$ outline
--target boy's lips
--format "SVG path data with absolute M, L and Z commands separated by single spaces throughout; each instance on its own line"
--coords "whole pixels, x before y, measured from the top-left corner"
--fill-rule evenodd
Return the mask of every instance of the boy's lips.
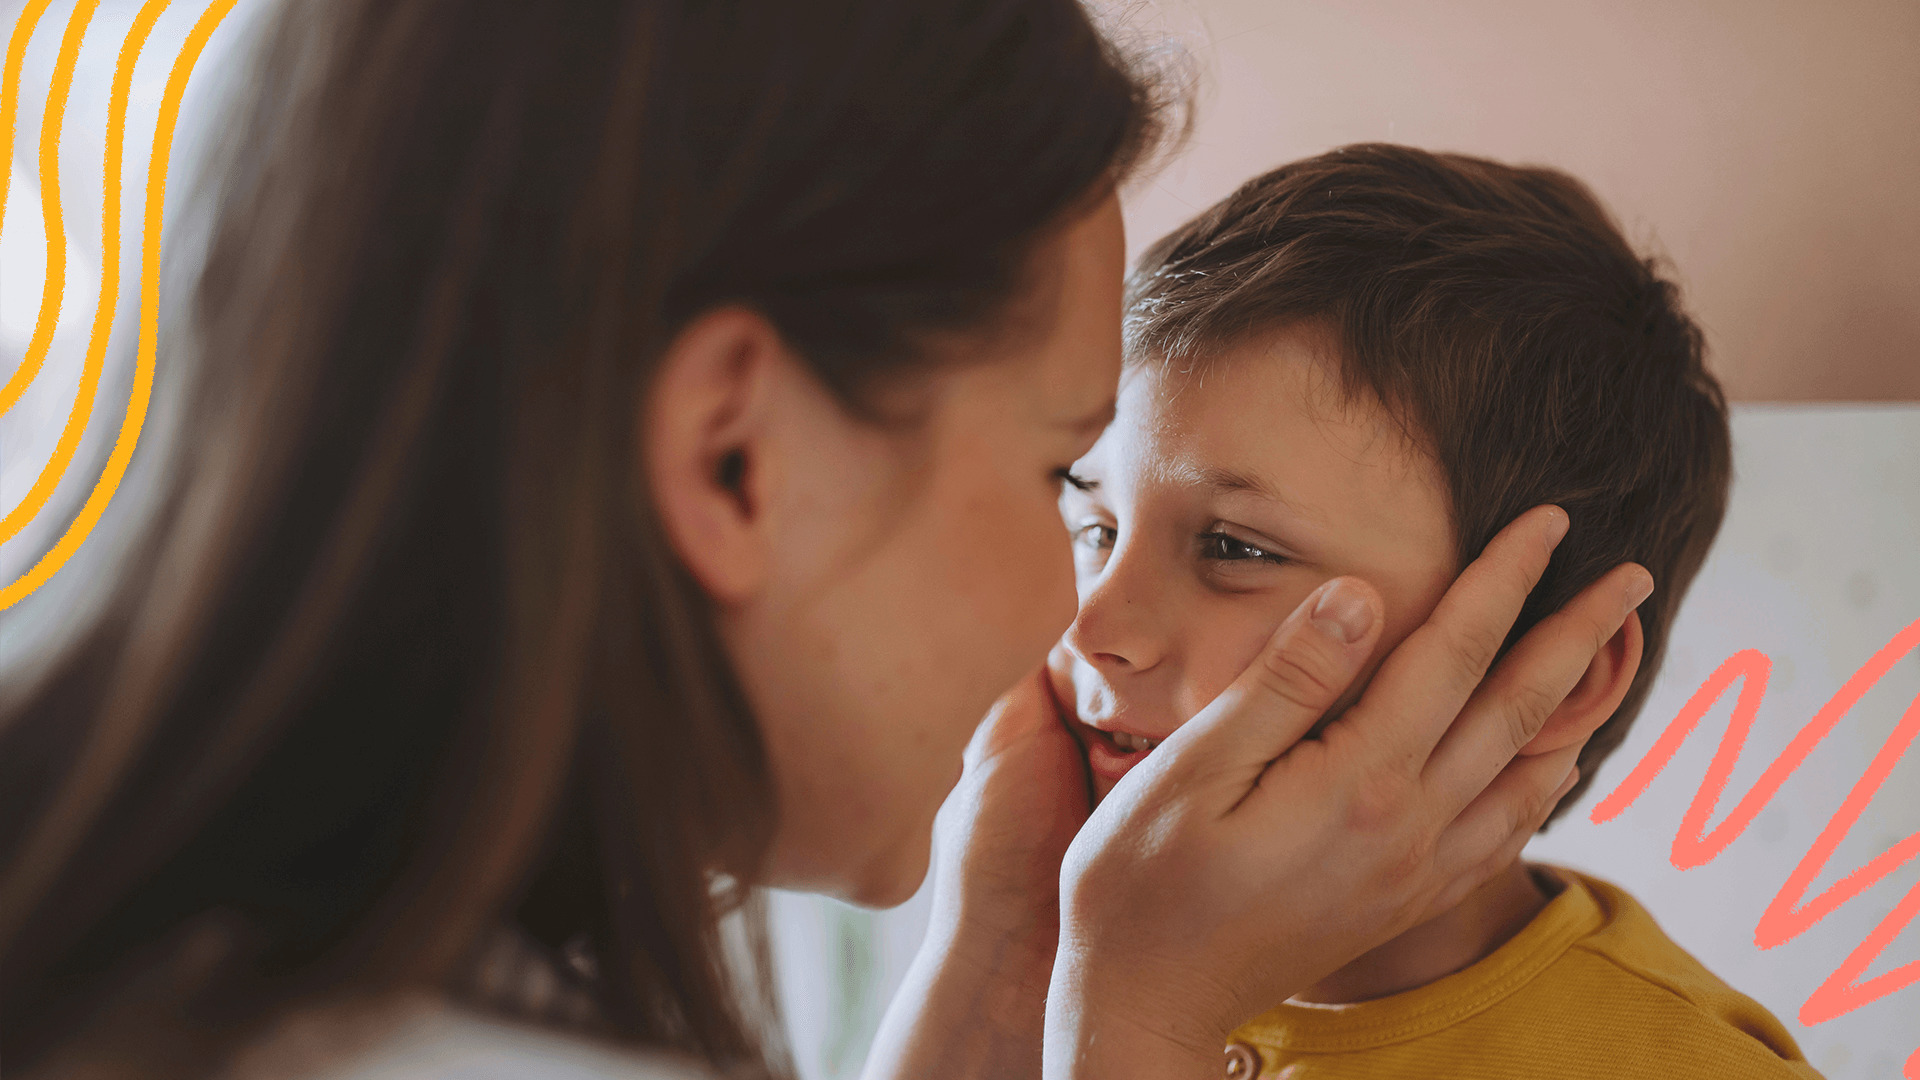
M 1071 725 L 1086 750 L 1091 771 L 1110 785 L 1115 783 L 1147 756 L 1164 737 L 1143 736 L 1136 733 L 1094 726 L 1075 717 Z
M 1076 704 L 1076 688 L 1063 650 L 1057 646 L 1055 652 L 1048 660 L 1046 684 L 1052 693 L 1057 710 L 1085 751 L 1092 771 L 1109 788 L 1147 756 L 1167 735 L 1151 735 L 1123 729 L 1112 716 L 1099 716 L 1090 720 L 1082 717 Z

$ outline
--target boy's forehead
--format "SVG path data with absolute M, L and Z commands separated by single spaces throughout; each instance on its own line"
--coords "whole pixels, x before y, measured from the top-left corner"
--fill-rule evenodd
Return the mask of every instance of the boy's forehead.
M 1306 334 L 1277 333 L 1179 365 L 1152 362 L 1130 365 L 1122 380 L 1115 423 L 1142 461 L 1165 480 L 1278 495 L 1286 474 L 1320 457 L 1334 472 L 1380 472 L 1443 483 L 1436 461 L 1408 433 L 1398 418 L 1370 393 L 1347 394 L 1340 385 L 1338 370 L 1317 337 Z
M 1436 460 L 1409 438 L 1395 417 L 1376 399 L 1345 396 L 1319 342 L 1279 333 L 1185 367 L 1147 363 L 1130 366 L 1122 383 L 1116 420 L 1095 467 L 1104 480 L 1128 486 L 1138 499 L 1156 492 L 1201 499 L 1218 508 L 1270 506 L 1281 516 L 1272 520 L 1307 527 L 1329 546 L 1358 550 L 1389 543 L 1451 551 L 1449 488 Z

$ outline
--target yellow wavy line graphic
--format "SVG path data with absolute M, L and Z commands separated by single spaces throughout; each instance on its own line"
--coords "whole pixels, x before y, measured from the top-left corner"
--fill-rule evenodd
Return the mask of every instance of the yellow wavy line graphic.
M 135 376 L 126 412 L 111 455 L 81 510 L 52 548 L 26 573 L 0 590 L 0 609 L 8 608 L 46 582 L 72 556 L 97 523 L 125 475 L 150 406 L 158 337 L 160 246 L 166 184 L 173 139 L 187 82 L 208 40 L 233 7 L 237 0 L 213 0 L 200 16 L 176 56 L 164 89 L 149 162 L 143 236 L 140 332 Z M 103 201 L 103 250 L 110 248 L 112 257 L 103 261 L 101 305 L 96 314 L 82 390 L 89 409 L 113 316 L 108 290 L 117 298 L 120 146 L 123 141 L 126 100 L 135 61 L 155 21 L 168 5 L 168 0 L 148 0 L 127 37 L 117 64 L 107 141 L 108 166 Z M 62 439 L 66 457 L 49 464 L 34 492 L 47 483 L 42 505 L 73 454 L 66 437 L 75 430 L 72 417 Z M 24 51 L 25 36 L 17 25 L 7 64 L 6 98 L 12 99 L 18 76 L 16 54 Z M 51 287 L 56 256 L 53 225 L 48 226 L 48 280 Z M 53 127 L 54 153 L 49 155 L 43 132 L 42 171 L 57 158 L 58 126 Z M 72 65 L 64 46 L 56 84 L 63 73 L 70 85 Z M 98 0 L 80 0 L 79 5 L 91 10 Z M 64 270 L 64 235 L 57 255 Z M 54 91 L 64 107 L 65 86 Z M 0 414 L 12 401 L 0 398 Z M 80 402 L 77 398 L 73 417 L 81 416 Z M 70 21 L 69 37 L 78 42 Z M 42 320 L 47 310 L 43 295 Z
M 39 164 L 47 253 L 40 308 L 26 356 L 0 392 L 0 416 L 8 412 L 37 375 L 49 351 L 59 315 L 64 290 L 66 263 L 66 244 L 59 195 L 58 152 L 66 105 L 79 47 L 99 0 L 79 0 L 67 24 L 42 122 Z M 0 543 L 12 534 L 0 532 Z
M 0 149 L 9 167 L 0 170 L 0 220 L 3 218 L 9 192 L 17 110 L 17 98 L 25 50 L 35 28 L 51 0 L 31 0 L 18 17 L 10 40 L 4 68 L 0 73 Z
M 72 13 L 62 43 L 41 128 L 40 171 L 47 254 L 40 309 L 26 356 L 0 393 L 0 416 L 10 411 L 44 365 L 58 323 L 64 295 L 66 264 L 66 242 L 59 187 L 59 144 L 77 56 L 87 28 L 98 5 L 98 0 L 80 0 Z M 75 404 L 53 454 L 26 498 L 0 521 L 0 544 L 11 539 L 46 503 L 61 478 L 89 419 L 99 372 L 90 352 Z M 117 211 L 117 192 L 102 202 Z

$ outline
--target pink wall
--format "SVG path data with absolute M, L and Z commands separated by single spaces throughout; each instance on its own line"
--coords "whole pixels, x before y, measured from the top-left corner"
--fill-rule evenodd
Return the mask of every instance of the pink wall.
M 1252 175 L 1287 160 L 1358 140 L 1387 140 L 1561 167 L 1588 181 L 1618 215 L 1632 240 L 1669 255 L 1710 338 L 1714 365 L 1734 398 L 1749 400 L 1920 399 L 1920 3 L 1910 0 L 1787 3 L 1770 0 L 1524 2 L 1385 0 L 1309 4 L 1290 0 L 1160 0 L 1120 5 L 1126 20 L 1181 41 L 1202 78 L 1197 130 L 1184 155 L 1129 199 L 1130 238 L 1134 251 Z

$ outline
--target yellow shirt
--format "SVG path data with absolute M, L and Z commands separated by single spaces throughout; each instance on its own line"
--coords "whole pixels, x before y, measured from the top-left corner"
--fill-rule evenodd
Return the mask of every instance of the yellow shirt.
M 1246 1076 L 1255 1054 L 1260 1060 L 1260 1076 L 1300 1080 L 1433 1080 L 1566 1080 L 1818 1078 L 1780 1022 L 1754 1001 L 1730 988 L 1664 935 L 1643 907 L 1615 886 L 1568 870 L 1542 867 L 1565 886 L 1522 931 L 1480 962 L 1433 983 L 1389 997 L 1347 1005 L 1284 1004 L 1236 1031 L 1229 1053 L 1229 1075 Z

